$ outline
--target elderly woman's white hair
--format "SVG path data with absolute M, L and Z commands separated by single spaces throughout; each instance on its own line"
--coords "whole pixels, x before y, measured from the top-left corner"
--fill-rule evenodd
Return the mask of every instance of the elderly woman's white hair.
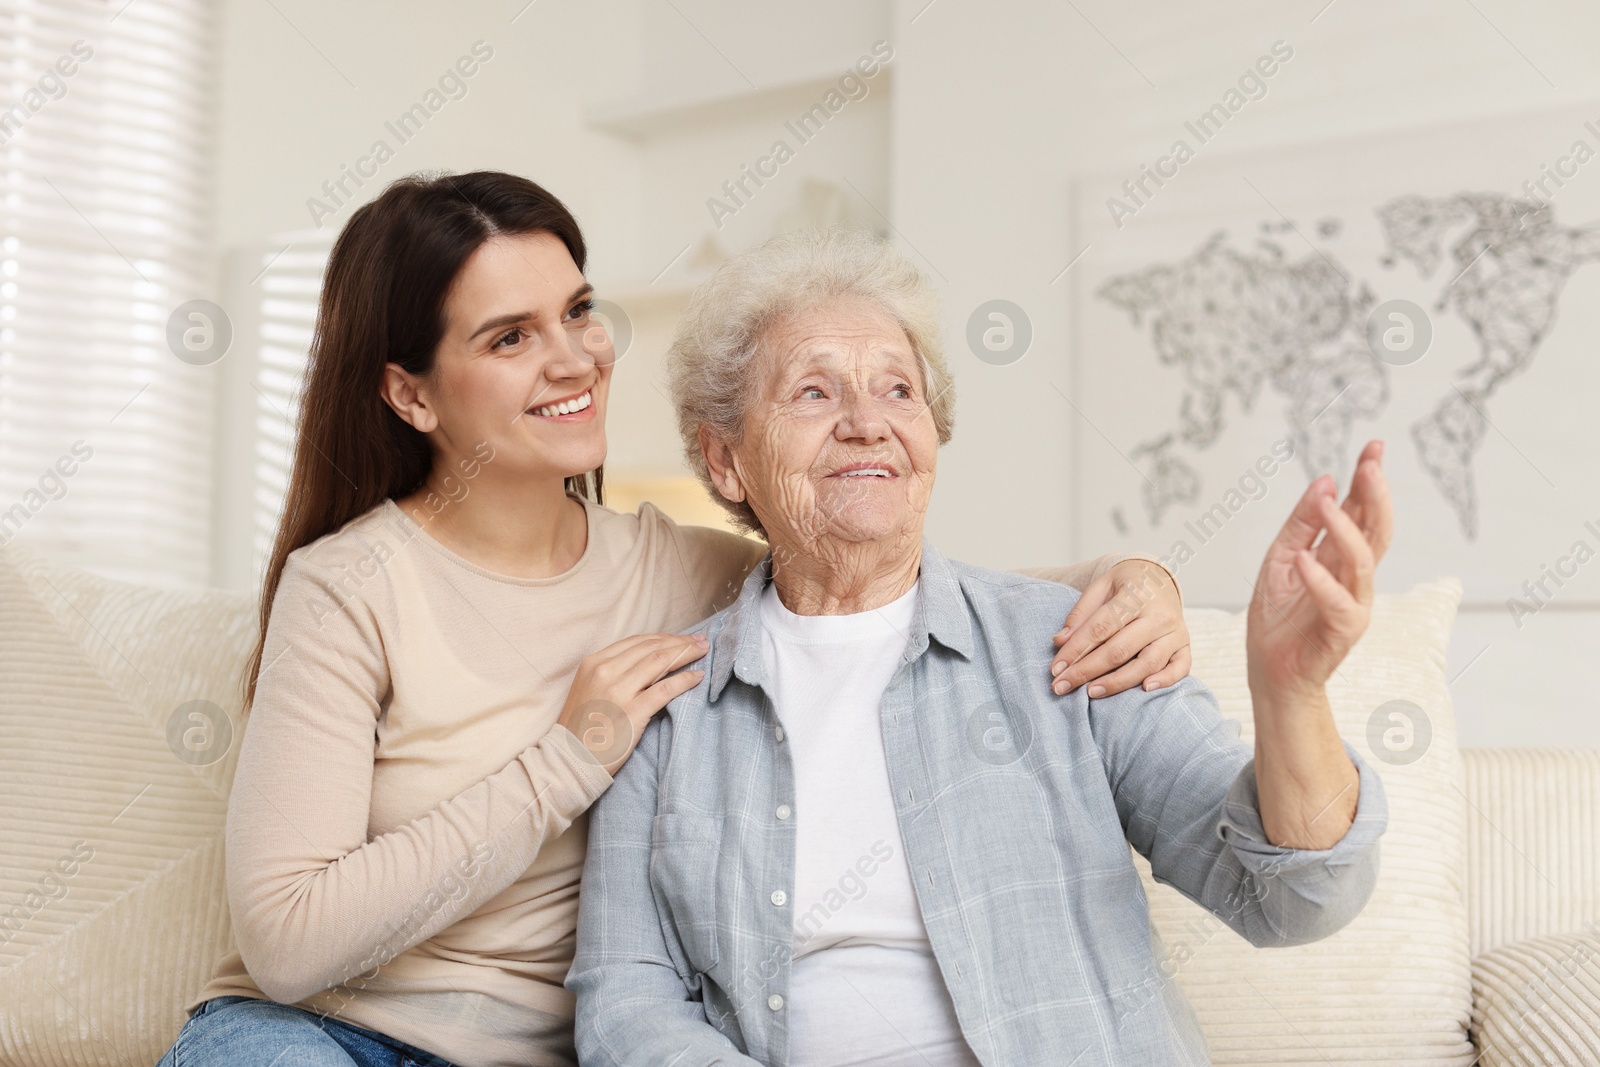
M 785 315 L 814 308 L 842 295 L 862 298 L 882 308 L 900 324 L 923 367 L 923 386 L 941 445 L 951 439 L 954 417 L 954 385 L 942 352 L 939 298 L 923 274 L 889 243 L 864 229 L 803 230 L 779 235 L 725 263 L 693 293 L 668 355 L 669 380 L 686 455 L 697 476 L 740 528 L 764 536 L 760 522 L 749 503 L 729 501 L 714 489 L 697 439 L 701 424 L 722 440 L 739 441 L 745 417 L 765 370 L 759 356 L 766 332 Z

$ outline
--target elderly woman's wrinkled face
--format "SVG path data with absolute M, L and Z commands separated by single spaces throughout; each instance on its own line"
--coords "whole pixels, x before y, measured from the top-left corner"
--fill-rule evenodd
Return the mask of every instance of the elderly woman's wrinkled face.
M 742 488 L 773 543 L 821 550 L 829 541 L 866 542 L 901 536 L 920 547 L 922 523 L 934 481 L 938 436 L 925 392 L 925 374 L 906 334 L 895 319 L 871 301 L 843 297 L 775 321 L 763 338 L 764 377 L 747 416 L 741 441 L 731 449 Z

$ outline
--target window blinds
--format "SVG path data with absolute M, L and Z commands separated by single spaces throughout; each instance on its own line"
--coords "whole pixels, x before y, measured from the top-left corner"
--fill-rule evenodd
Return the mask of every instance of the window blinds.
M 131 580 L 197 585 L 207 580 L 214 368 L 179 359 L 168 344 L 168 321 L 181 304 L 209 296 L 213 276 L 208 236 L 212 163 L 207 146 L 213 36 L 212 6 L 197 0 L 117 0 L 112 2 L 0 0 L 0 520 L 0 543 L 16 538 L 67 562 Z
M 253 574 L 262 574 L 277 529 L 292 463 L 294 434 L 303 377 L 316 314 L 322 276 L 331 247 L 331 234 L 314 231 L 282 235 L 279 247 L 262 252 L 262 270 L 252 287 L 257 303 L 258 335 L 255 339 L 253 485 Z

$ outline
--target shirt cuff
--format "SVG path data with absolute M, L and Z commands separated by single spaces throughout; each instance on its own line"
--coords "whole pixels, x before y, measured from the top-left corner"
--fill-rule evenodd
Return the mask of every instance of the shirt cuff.
M 1107 573 L 1119 563 L 1130 560 L 1138 560 L 1150 562 L 1159 567 L 1169 578 L 1177 591 L 1181 610 L 1183 602 L 1182 590 L 1175 573 L 1159 559 L 1153 556 L 1140 553 L 1129 553 L 1125 554 L 1113 554 L 1106 557 L 1110 562 L 1106 564 L 1103 571 L 1095 575 L 1096 579 L 1103 573 Z
M 571 820 L 589 808 L 612 784 L 613 778 L 583 742 L 564 726 L 558 723 L 534 745 L 546 756 L 552 776 L 550 795 L 561 813 Z
M 1262 877 L 1294 876 L 1297 883 L 1322 871 L 1329 877 L 1337 877 L 1341 870 L 1365 859 L 1387 827 L 1387 802 L 1379 776 L 1348 742 L 1342 742 L 1360 777 L 1355 819 L 1342 838 L 1330 848 L 1318 850 L 1289 848 L 1272 844 L 1267 838 L 1259 811 L 1259 797 L 1253 756 L 1241 769 L 1225 799 L 1218 832 L 1250 872 Z

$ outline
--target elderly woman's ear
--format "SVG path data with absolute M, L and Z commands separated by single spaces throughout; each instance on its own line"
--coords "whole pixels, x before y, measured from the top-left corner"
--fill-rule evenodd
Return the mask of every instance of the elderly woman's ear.
M 733 458 L 732 450 L 728 444 L 715 436 L 708 427 L 701 425 L 697 433 L 700 450 L 704 458 L 711 483 L 725 499 L 736 502 L 745 500 L 746 493 Z

